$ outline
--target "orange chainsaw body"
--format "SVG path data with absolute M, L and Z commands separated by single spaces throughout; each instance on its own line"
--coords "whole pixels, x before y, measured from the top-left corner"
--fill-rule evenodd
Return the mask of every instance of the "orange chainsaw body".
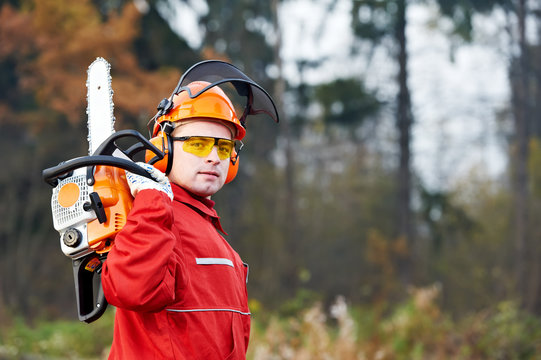
M 111 249 L 115 236 L 124 226 L 127 220 L 127 216 L 132 206 L 133 198 L 126 180 L 125 170 L 115 167 L 98 165 L 93 176 L 95 181 L 93 188 L 94 192 L 97 192 L 101 200 L 107 219 L 104 223 L 100 223 L 98 219 L 93 220 L 87 224 L 88 245 L 97 253 L 103 253 L 107 252 Z

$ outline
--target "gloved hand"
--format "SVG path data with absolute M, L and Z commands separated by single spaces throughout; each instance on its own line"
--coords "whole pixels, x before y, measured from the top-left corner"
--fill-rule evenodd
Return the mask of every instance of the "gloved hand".
M 137 162 L 137 165 L 143 168 L 151 175 L 154 180 L 126 171 L 126 178 L 132 195 L 135 197 L 139 191 L 147 189 L 154 189 L 166 193 L 172 202 L 173 199 L 173 194 L 171 186 L 168 178 L 160 171 L 151 165 L 143 162 Z

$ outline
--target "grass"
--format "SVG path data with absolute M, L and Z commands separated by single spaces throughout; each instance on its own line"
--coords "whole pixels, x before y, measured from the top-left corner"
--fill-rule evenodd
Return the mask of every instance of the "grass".
M 512 302 L 502 302 L 489 309 L 475 313 L 457 321 L 442 312 L 438 305 L 439 288 L 435 286 L 412 290 L 408 300 L 383 313 L 375 307 L 363 308 L 357 306 L 353 307 L 342 297 L 337 298 L 334 304 L 326 308 L 319 302 L 285 315 L 267 313 L 257 301 L 252 304 L 254 314 L 250 344 L 247 356 L 249 360 L 354 360 L 368 359 L 381 360 L 451 359 L 462 360 L 495 359 L 517 360 L 541 358 L 541 320 L 523 312 Z M 106 359 L 111 341 L 113 328 L 113 311 L 109 310 L 100 320 L 88 325 L 75 321 L 38 322 L 30 326 L 20 319 L 13 319 L 10 324 L 0 325 L 0 360 L 22 359 L 39 360 L 75 359 L 94 360 Z

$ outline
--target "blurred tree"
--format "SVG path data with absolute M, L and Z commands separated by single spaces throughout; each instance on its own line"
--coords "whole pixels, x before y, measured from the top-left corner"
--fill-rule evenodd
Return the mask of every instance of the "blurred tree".
M 69 260 L 59 252 L 58 237 L 51 225 L 49 201 L 50 188 L 41 182 L 39 170 L 86 152 L 85 69 L 97 55 L 111 61 L 117 128 L 143 128 L 161 97 L 169 95 L 181 72 L 199 58 L 219 58 L 233 62 L 268 90 L 272 89 L 283 123 L 278 126 L 264 118 L 250 120 L 238 178 L 215 197 L 231 242 L 251 265 L 249 288 L 251 296 L 277 306 L 303 288 L 322 293 L 327 301 L 342 293 L 357 301 L 394 299 L 411 247 L 400 234 L 408 221 L 413 225 L 410 200 L 402 198 L 402 226 L 397 228 L 395 212 L 397 193 L 410 194 L 412 185 L 397 180 L 395 162 L 371 147 L 369 125 L 382 117 L 381 109 L 393 109 L 401 137 L 402 177 L 409 177 L 409 131 L 412 121 L 407 84 L 407 62 L 405 28 L 406 1 L 353 1 L 354 28 L 360 39 L 369 39 L 372 47 L 391 44 L 398 68 L 396 102 L 384 104 L 376 91 L 367 89 L 362 78 L 341 78 L 317 85 L 306 83 L 305 72 L 319 67 L 325 59 L 300 58 L 296 64 L 300 79 L 296 84 L 286 82 L 281 61 L 281 28 L 288 19 L 278 19 L 280 0 L 267 3 L 242 0 L 231 2 L 209 0 L 200 18 L 201 45 L 193 50 L 161 19 L 167 6 L 175 7 L 175 1 L 146 1 L 146 11 L 127 0 L 45 1 L 5 1 L 0 8 L 0 149 L 6 155 L 5 170 L 0 176 L 0 195 L 5 200 L 0 210 L 0 273 L 12 275 L 0 277 L 0 304 L 30 315 L 75 312 Z M 512 294 L 512 279 L 507 275 L 512 262 L 509 223 L 511 201 L 507 188 L 471 176 L 456 188 L 442 193 L 419 188 L 420 211 L 415 219 L 416 238 L 434 246 L 425 248 L 427 273 L 416 273 L 417 281 L 443 281 L 443 302 L 458 312 L 467 312 L 469 306 L 479 307 Z M 471 36 L 473 14 L 500 2 L 462 2 L 440 1 L 442 12 L 457 23 L 452 35 Z M 538 308 L 540 269 L 535 261 L 541 248 L 527 240 L 527 267 L 533 274 L 528 280 L 527 302 Z M 529 151 L 529 208 L 532 218 L 541 212 L 537 190 L 538 149 L 533 142 Z M 538 51 L 535 44 L 527 44 L 530 57 L 528 74 L 532 75 Z M 530 109 L 535 109 L 536 82 L 529 76 Z M 534 221 L 526 229 L 532 240 L 541 233 Z M 326 1 L 320 4 L 331 12 L 336 2 Z M 509 69 L 519 69 L 518 56 Z M 371 56 L 360 51 L 355 56 Z
M 205 30 L 201 47 L 203 54 L 210 53 L 224 57 L 242 69 L 256 81 L 266 88 L 272 88 L 269 83 L 268 67 L 274 60 L 272 44 L 265 38 L 272 32 L 272 13 L 271 2 L 263 2 L 248 0 L 227 1 L 223 0 L 207 0 L 208 12 L 200 18 L 200 22 Z
M 118 0 L 114 1 L 106 0 L 92 0 L 99 11 L 103 21 L 116 12 L 120 11 L 128 5 L 134 4 L 141 14 L 140 23 L 140 29 L 135 36 L 133 42 L 135 55 L 140 66 L 144 69 L 150 71 L 154 71 L 164 67 L 172 67 L 178 70 L 188 69 L 192 65 L 199 61 L 200 59 L 197 49 L 192 49 L 183 38 L 173 31 L 169 21 L 171 21 L 169 14 L 175 14 L 174 8 L 178 3 L 174 0 L 145 0 L 141 1 L 125 0 Z M 172 78 L 171 91 L 177 83 Z M 185 2 L 185 0 L 177 0 L 180 2 Z
M 530 97 L 530 88 L 529 79 L 530 75 L 528 43 L 526 37 L 526 0 L 519 0 L 515 2 L 518 36 L 516 40 L 519 51 L 517 56 L 510 62 L 514 63 L 510 70 L 510 76 L 512 92 L 512 105 L 515 123 L 515 150 L 513 155 L 514 159 L 513 180 L 515 200 L 514 204 L 515 214 L 515 261 L 516 281 L 518 293 L 524 305 L 531 308 L 531 304 L 527 296 L 527 289 L 529 285 L 526 279 L 530 269 L 527 268 L 527 260 L 528 244 L 529 204 L 529 184 L 528 161 L 529 154 L 530 122 L 529 118 L 531 114 Z
M 502 9 L 508 18 L 509 30 L 511 41 L 509 51 L 509 74 L 511 90 L 512 115 L 514 122 L 513 147 L 511 152 L 512 164 L 511 172 L 513 184 L 514 202 L 514 230 L 515 258 L 514 262 L 515 278 L 518 296 L 522 299 L 523 305 L 532 310 L 533 305 L 531 297 L 527 295 L 531 286 L 527 280 L 527 275 L 532 270 L 528 268 L 528 254 L 536 245 L 529 240 L 530 216 L 529 210 L 530 204 L 528 160 L 529 156 L 529 142 L 532 135 L 532 129 L 537 128 L 533 119 L 535 98 L 534 94 L 540 83 L 540 78 L 535 76 L 535 62 L 531 61 L 530 53 L 533 46 L 527 37 L 527 22 L 530 21 L 539 29 L 539 6 L 526 0 L 518 0 L 508 1 L 502 0 L 484 1 L 456 4 L 452 1 L 438 0 L 443 14 L 454 20 L 455 28 L 455 33 L 466 39 L 470 39 L 473 30 L 472 21 L 474 13 L 485 13 L 497 8 Z
M 281 46 L 283 27 L 288 26 L 288 19 L 279 17 L 286 14 L 280 7 L 281 1 L 272 1 L 274 18 L 274 60 L 277 74 L 274 93 L 281 115 L 278 156 L 281 161 L 274 160 L 274 166 L 278 165 L 280 183 L 284 188 L 273 196 L 280 214 L 279 223 L 283 224 L 282 239 L 276 244 L 281 253 L 283 271 L 280 275 L 281 293 L 289 297 L 299 292 L 299 288 L 306 287 L 319 291 L 325 290 L 326 296 L 331 297 L 341 289 L 350 293 L 356 285 L 345 285 L 346 280 L 337 282 L 327 281 L 336 271 L 311 257 L 316 254 L 333 253 L 334 243 L 341 236 L 327 231 L 312 232 L 312 228 L 318 228 L 326 223 L 341 224 L 339 212 L 335 212 L 327 205 L 305 197 L 330 195 L 334 190 L 334 184 L 326 182 L 327 188 L 321 187 L 319 176 L 307 175 L 314 173 L 322 174 L 329 170 L 329 153 L 334 152 L 327 147 L 357 144 L 355 154 L 364 146 L 354 134 L 364 121 L 379 110 L 379 104 L 374 95 L 365 90 L 362 81 L 355 79 L 339 79 L 326 84 L 311 85 L 307 83 L 304 74 L 306 70 L 316 69 L 324 63 L 326 58 L 301 57 L 295 62 L 300 80 L 295 84 L 289 83 L 283 78 L 282 51 Z M 309 217 L 305 214 L 311 212 L 303 205 L 307 202 L 313 202 L 315 207 L 322 206 L 330 211 L 326 221 L 318 217 Z M 326 139 L 316 140 L 313 147 L 306 145 L 323 134 L 330 134 L 332 128 L 338 128 L 337 133 L 345 132 L 349 135 L 331 142 Z M 355 236 L 343 236 L 339 242 L 341 251 L 357 248 Z M 327 17 L 323 17 L 313 40 L 317 42 L 326 28 Z M 337 2 L 321 2 L 320 5 L 328 12 L 332 12 Z M 319 107 L 324 109 L 324 113 L 316 116 L 311 115 L 310 108 Z M 355 260 L 341 263 L 340 270 L 346 272 L 346 266 L 355 266 Z M 338 160 L 339 166 L 349 162 L 349 158 Z M 346 206 L 344 211 L 353 211 L 350 206 Z M 325 261 L 326 264 L 334 263 L 334 259 Z M 328 238 L 323 237 L 323 233 L 327 234 Z M 353 208 L 359 204 L 353 203 Z M 307 35 L 303 34 L 303 41 Z
M 474 220 L 466 213 L 464 209 L 453 203 L 452 194 L 447 192 L 439 191 L 430 191 L 421 187 L 420 194 L 420 199 L 421 205 L 420 214 L 427 225 L 430 232 L 432 242 L 431 245 L 431 256 L 440 257 L 442 253 L 444 242 L 449 241 L 449 239 L 458 237 L 454 232 L 460 232 L 469 233 L 475 225 Z
M 438 232 L 442 237 L 440 253 L 433 253 L 430 260 L 432 272 L 432 281 L 441 281 L 444 290 L 442 294 L 444 306 L 455 314 L 464 315 L 510 298 L 515 298 L 514 279 L 511 271 L 513 259 L 513 245 L 509 242 L 512 226 L 512 198 L 506 184 L 490 178 L 486 175 L 475 170 L 466 176 L 451 190 L 445 196 L 447 205 L 432 226 L 436 226 Z
M 541 270 L 539 260 L 541 253 L 541 246 L 539 246 L 538 241 L 541 237 L 541 224 L 537 220 L 541 215 L 541 138 L 536 135 L 530 140 L 528 152 L 529 155 L 528 160 L 529 188 L 530 196 L 528 210 L 532 220 L 529 225 L 528 234 L 528 249 L 525 260 L 526 261 L 525 268 L 529 271 L 526 278 L 527 286 L 525 296 L 525 302 L 530 310 L 532 310 L 539 314 L 541 311 Z
M 414 232 L 415 226 L 413 222 L 411 200 L 412 184 L 411 161 L 411 129 L 413 122 L 410 91 L 408 85 L 408 60 L 406 31 L 407 19 L 406 15 L 407 9 L 407 2 L 403 0 L 371 1 L 353 1 L 352 12 L 352 27 L 356 36 L 360 39 L 367 40 L 377 45 L 381 44 L 388 38 L 392 46 L 391 53 L 397 64 L 397 78 L 396 82 L 397 88 L 396 101 L 394 105 L 398 138 L 399 158 L 396 176 L 397 190 L 395 236 L 404 238 L 409 249 L 414 249 Z M 411 282 L 412 263 L 413 259 L 410 256 L 409 261 L 406 257 L 400 265 L 399 273 L 404 284 Z
M 460 42 L 473 40 L 473 19 L 476 14 L 485 14 L 497 8 L 504 10 L 513 19 L 510 23 L 513 42 L 511 47 L 519 51 L 511 51 L 513 58 L 517 53 L 516 60 L 511 59 L 511 81 L 513 88 L 516 149 L 514 158 L 515 230 L 515 268 L 519 294 L 524 294 L 526 287 L 526 264 L 528 220 L 528 173 L 527 168 L 529 128 L 532 121 L 527 119 L 531 111 L 532 87 L 532 79 L 532 68 L 527 59 L 532 58 L 528 55 L 530 46 L 526 42 L 525 31 L 526 17 L 538 22 L 535 16 L 535 6 L 532 2 L 522 1 L 491 0 L 471 2 L 460 2 L 445 0 L 435 0 L 444 18 L 450 19 L 453 26 L 448 34 L 455 46 Z M 396 113 L 400 148 L 398 204 L 399 213 L 398 222 L 398 233 L 411 237 L 413 228 L 411 223 L 410 204 L 411 181 L 410 168 L 409 134 L 412 121 L 409 91 L 407 87 L 406 16 L 408 2 L 400 0 L 354 2 L 352 8 L 353 20 L 352 27 L 359 38 L 369 40 L 375 44 L 384 44 L 386 39 L 391 38 L 396 50 L 395 54 L 398 66 Z
M 538 36 L 528 36 L 541 29 L 540 7 L 538 2 L 523 0 L 490 0 L 471 2 L 457 2 L 446 0 L 438 0 L 442 13 L 453 20 L 454 32 L 462 39 L 470 40 L 473 32 L 473 16 L 478 13 L 487 13 L 498 8 L 507 16 L 506 31 L 510 37 L 509 46 L 506 51 L 509 58 L 509 76 L 511 92 L 511 116 L 513 120 L 513 128 L 511 152 L 511 175 L 514 199 L 513 204 L 514 212 L 513 216 L 514 268 L 517 294 L 526 308 L 541 312 L 541 292 L 537 291 L 536 280 L 529 276 L 536 267 L 537 260 L 532 260 L 531 255 L 537 253 L 538 246 L 533 237 L 535 225 L 534 217 L 539 215 L 531 213 L 533 199 L 530 190 L 534 180 L 530 179 L 532 169 L 528 166 L 530 155 L 530 144 L 532 137 L 541 135 L 535 114 L 539 113 L 538 101 L 541 84 L 541 69 L 537 60 L 540 46 Z
M 88 1 L 66 4 L 61 1 L 44 1 L 35 3 L 26 15 L 32 18 L 31 22 L 34 33 L 34 43 L 33 58 L 22 59 L 24 66 L 19 73 L 21 77 L 19 82 L 24 89 L 35 89 L 38 104 L 59 112 L 72 122 L 79 122 L 84 113 L 86 90 L 84 86 L 86 79 L 85 69 L 91 60 L 98 56 L 104 56 L 112 65 L 113 86 L 115 90 L 115 114 L 120 123 L 128 119 L 138 119 L 142 123 L 151 116 L 159 99 L 151 98 L 148 94 L 169 94 L 171 85 L 179 78 L 179 72 L 171 69 L 152 73 L 147 73 L 139 67 L 137 59 L 133 52 L 133 41 L 140 28 L 139 22 L 141 15 L 132 3 L 120 11 L 113 12 L 102 22 L 99 12 Z M 12 43 L 18 41 L 12 37 L 5 40 Z
M 287 84 L 283 72 L 283 65 L 281 57 L 282 51 L 282 35 L 283 31 L 279 8 L 280 0 L 272 0 L 271 7 L 272 23 L 276 39 L 273 47 L 274 61 L 278 74 L 274 86 L 274 91 L 280 116 L 282 120 L 281 125 L 280 133 L 282 137 L 284 146 L 285 164 L 283 176 L 284 187 L 281 207 L 283 216 L 280 220 L 283 224 L 283 232 L 281 246 L 282 250 L 287 255 L 284 260 L 284 270 L 280 281 L 285 289 L 285 296 L 290 297 L 298 291 L 300 270 L 303 266 L 302 261 L 299 261 L 301 254 L 299 250 L 302 236 L 299 226 L 298 189 L 298 185 L 296 181 L 297 173 L 293 143 L 294 142 L 291 123 L 292 123 L 292 117 L 284 111 Z
M 321 293 L 326 301 L 332 301 L 337 295 L 344 295 L 353 301 L 387 300 L 397 295 L 397 289 L 394 282 L 396 275 L 394 264 L 401 254 L 379 248 L 373 240 L 384 239 L 383 243 L 387 244 L 388 239 L 395 239 L 391 231 L 393 220 L 389 215 L 393 209 L 393 195 L 395 191 L 395 184 L 392 180 L 392 170 L 384 168 L 378 160 L 377 154 L 370 153 L 364 146 L 352 146 L 339 140 L 332 143 L 315 145 L 315 151 L 325 148 L 326 158 L 317 160 L 317 165 L 312 168 L 310 163 L 301 164 L 299 172 L 305 176 L 312 174 L 310 185 L 302 187 L 299 191 L 300 204 L 302 211 L 299 219 L 303 238 L 299 240 L 305 268 L 302 281 L 305 287 Z M 392 262 L 391 268 L 386 266 Z
M 151 73 L 140 68 L 133 50 L 134 39 L 139 30 L 140 15 L 131 2 L 119 11 L 112 11 L 105 19 L 89 1 L 21 1 L 18 8 L 4 2 L 0 10 L 0 84 L 0 142 L 3 154 L 8 154 L 4 164 L 6 168 L 0 177 L 0 194 L 5 200 L 0 211 L 4 220 L 0 227 L 0 246 L 4 251 L 0 255 L 0 272 L 11 276 L 3 276 L 0 285 L 0 295 L 5 306 L 28 316 L 51 314 L 68 311 L 75 313 L 70 261 L 59 252 L 57 233 L 52 229 L 49 204 L 50 188 L 41 181 L 40 170 L 72 157 L 84 155 L 86 151 L 86 130 L 85 69 L 99 55 L 111 61 L 117 128 L 128 127 L 137 128 L 151 117 L 159 99 L 148 94 L 168 94 L 179 76 L 179 71 L 163 68 Z
M 353 129 L 361 123 L 367 118 L 376 114 L 381 107 L 382 103 L 377 99 L 377 95 L 370 92 L 364 88 L 364 84 L 358 79 L 352 78 L 350 79 L 338 79 L 333 82 L 320 85 L 316 87 L 314 96 L 317 101 L 323 107 L 323 118 L 326 123 L 338 125 Z

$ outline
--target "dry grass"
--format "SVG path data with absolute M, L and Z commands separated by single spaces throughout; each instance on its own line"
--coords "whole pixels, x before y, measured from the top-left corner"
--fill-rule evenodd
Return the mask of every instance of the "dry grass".
M 513 302 L 502 303 L 457 322 L 453 321 L 443 313 L 436 303 L 441 290 L 437 285 L 431 287 L 411 289 L 409 301 L 400 305 L 379 320 L 365 321 L 369 316 L 352 316 L 354 312 L 343 297 L 338 297 L 333 305 L 326 311 L 320 302 L 301 312 L 299 316 L 286 318 L 272 317 L 264 327 L 255 327 L 248 353 L 248 360 L 430 360 L 449 359 L 464 360 L 493 359 L 534 359 L 541 358 L 541 322 L 536 318 L 520 311 Z

